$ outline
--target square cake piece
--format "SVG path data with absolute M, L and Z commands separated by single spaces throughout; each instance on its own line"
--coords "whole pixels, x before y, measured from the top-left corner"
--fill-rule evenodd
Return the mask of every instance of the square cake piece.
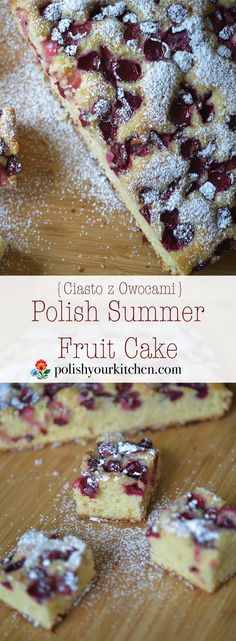
M 154 449 L 152 442 L 146 438 L 137 443 L 123 440 L 121 435 L 107 436 L 104 440 L 98 441 L 96 450 L 88 450 L 82 462 L 80 476 L 73 482 L 73 491 L 79 516 L 92 516 L 113 519 L 135 521 L 139 521 L 145 518 L 148 506 L 155 491 L 157 479 L 159 474 L 160 452 Z
M 15 552 L 9 557 L 2 560 L 0 567 L 0 599 L 9 606 L 15 609 L 28 618 L 36 625 L 40 625 L 48 630 L 52 629 L 83 594 L 95 576 L 95 572 L 91 552 L 85 543 L 75 536 L 69 535 L 60 538 L 56 533 L 48 533 L 35 530 L 31 530 L 20 536 Z
M 224 415 L 231 405 L 232 393 L 224 384 L 144 384 L 120 383 L 42 384 L 1 384 L 0 386 L 0 450 L 15 449 L 21 450 L 53 443 L 63 443 L 79 439 L 91 440 L 107 433 L 123 432 L 128 433 L 150 428 L 154 430 L 209 419 L 216 419 Z
M 236 105 L 235 97 L 236 71 L 235 0 L 184 0 L 180 3 L 169 0 L 125 0 L 93 0 L 73 1 L 11 0 L 12 11 L 17 25 L 33 50 L 52 88 L 124 203 L 164 264 L 164 268 L 174 273 L 187 274 L 219 259 L 221 255 L 236 246 L 235 155 Z
M 195 492 L 191 492 L 176 500 L 169 508 L 162 511 L 158 520 L 148 528 L 147 535 L 150 539 L 151 553 L 151 560 L 169 570 L 175 572 L 206 592 L 213 592 L 230 577 L 236 573 L 236 508 L 226 507 L 222 499 L 210 492 L 202 488 L 197 488 Z
M 14 109 L 10 107 L 0 108 L 0 188 L 16 184 L 16 176 L 21 172 L 21 163 L 18 156 L 19 146 L 16 127 L 16 118 Z M 0 240 L 0 254 L 1 252 L 1 238 Z

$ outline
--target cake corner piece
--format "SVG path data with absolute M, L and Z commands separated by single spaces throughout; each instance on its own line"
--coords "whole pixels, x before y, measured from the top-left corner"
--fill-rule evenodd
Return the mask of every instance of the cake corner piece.
M 140 521 L 145 518 L 149 504 L 155 492 L 160 472 L 160 451 L 155 449 L 150 439 L 144 438 L 137 443 L 126 439 L 120 434 L 115 435 L 108 435 L 97 442 L 96 450 L 89 450 L 84 456 L 81 467 L 80 475 L 74 482 L 72 486 L 78 515 L 84 517 L 95 517 L 113 520 Z
M 235 87 L 236 79 L 234 34 L 229 27 L 235 18 L 234 0 L 228 0 L 223 12 L 212 3 L 188 2 L 184 8 L 168 0 L 157 3 L 122 3 L 116 0 L 107 1 L 104 5 L 96 2 L 71 3 L 67 1 L 42 3 L 38 0 L 12 0 L 11 7 L 17 26 L 36 54 L 53 90 L 124 203 L 151 244 L 167 271 L 179 274 L 188 274 L 218 260 L 223 255 L 236 247 L 235 178 L 236 160 L 235 151 Z M 221 34 L 225 29 L 227 34 L 222 41 Z
M 96 576 L 91 552 L 88 546 L 77 537 L 70 535 L 60 537 L 57 533 L 40 531 L 32 529 L 21 536 L 13 553 L 1 561 L 0 568 L 0 599 L 7 605 L 16 610 L 37 626 L 41 626 L 46 629 L 52 630 L 85 593 Z
M 160 565 L 165 569 L 178 575 L 202 590 L 210 593 L 214 592 L 231 577 L 236 573 L 236 508 L 226 507 L 224 501 L 213 493 L 198 486 L 193 492 L 189 492 L 177 499 L 167 508 L 160 512 L 159 518 L 148 527 L 146 534 L 150 542 L 151 561 Z

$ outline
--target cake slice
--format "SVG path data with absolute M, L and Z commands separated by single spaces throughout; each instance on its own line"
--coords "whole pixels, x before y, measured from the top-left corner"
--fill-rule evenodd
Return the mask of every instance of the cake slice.
M 48 533 L 35 530 L 31 530 L 20 536 L 15 552 L 9 557 L 2 560 L 0 567 L 0 599 L 9 606 L 15 609 L 28 618 L 36 625 L 40 625 L 45 628 L 51 630 L 70 609 L 77 600 L 81 598 L 95 576 L 92 554 L 86 544 L 75 536 L 69 535 L 61 537 L 54 533 Z
M 154 429 L 163 429 L 170 426 L 183 425 L 192 422 L 221 418 L 229 408 L 232 398 L 232 392 L 223 384 L 140 384 L 124 383 L 46 384 L 40 383 L 31 385 L 23 384 L 0 384 L 0 449 L 23 449 L 41 446 L 51 443 L 61 443 L 79 439 L 90 440 L 104 434 L 118 432 L 129 433 L 149 428 Z
M 21 172 L 21 163 L 18 156 L 19 146 L 16 127 L 16 118 L 14 109 L 10 107 L 0 108 L 0 188 L 13 185 L 16 183 L 16 176 Z M 1 238 L 0 240 L 0 255 L 1 253 Z
M 102 441 L 98 441 L 96 449 L 88 451 L 83 459 L 79 477 L 73 482 L 73 491 L 78 515 L 88 517 L 100 517 L 115 520 L 122 520 L 139 521 L 145 518 L 150 501 L 155 492 L 157 479 L 159 475 L 160 451 L 154 449 L 151 439 L 144 438 L 137 443 L 125 440 L 119 435 L 107 435 Z
M 209 0 L 174 2 L 167 0 L 140 2 L 136 0 L 108 0 L 104 2 L 89 0 L 63 0 L 56 2 L 37 0 L 11 0 L 12 11 L 19 29 L 33 49 L 53 90 L 65 108 L 87 145 L 98 160 L 122 200 L 162 260 L 165 268 L 173 273 L 187 274 L 217 260 L 223 254 L 236 246 L 236 212 L 235 189 L 236 150 L 236 110 L 235 89 L 236 83 L 235 0 L 221 0 L 216 4 Z
M 162 511 L 159 518 L 146 532 L 150 540 L 151 554 L 151 560 L 169 570 L 175 572 L 206 592 L 213 592 L 230 577 L 236 573 L 236 508 L 227 508 L 221 498 L 202 488 L 197 488 L 194 492 L 190 492 L 176 500 L 169 508 Z

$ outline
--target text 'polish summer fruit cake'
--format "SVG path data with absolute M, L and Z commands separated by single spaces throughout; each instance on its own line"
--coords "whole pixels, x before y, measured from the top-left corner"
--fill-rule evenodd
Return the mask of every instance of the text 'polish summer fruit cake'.
M 18 157 L 19 146 L 16 127 L 16 118 L 14 109 L 10 107 L 0 108 L 0 188 L 16 184 L 16 176 L 21 172 L 21 163 Z
M 143 429 L 161 429 L 173 425 L 183 425 L 190 422 L 218 418 L 224 415 L 231 405 L 232 392 L 223 384 L 154 384 L 110 383 L 106 384 L 96 383 L 74 384 L 40 384 L 31 385 L 23 384 L 0 384 L 0 449 L 24 449 L 52 443 L 61 443 L 79 439 L 93 439 L 109 432 L 134 432 Z
M 94 155 L 99 161 L 116 190 L 168 270 L 185 274 L 201 268 L 236 246 L 236 211 L 235 190 L 236 148 L 236 13 L 235 0 L 184 0 L 177 4 L 168 0 L 110 0 L 98 2 L 91 0 L 64 0 L 57 2 L 44 2 L 40 0 L 11 0 L 12 12 L 21 32 L 32 47 L 51 85 Z
M 150 541 L 151 551 L 151 560 L 183 577 L 198 587 L 208 592 L 213 592 L 225 581 L 236 573 L 236 508 L 225 507 L 224 501 L 210 492 L 202 488 L 197 488 L 195 492 L 190 492 L 184 496 L 179 498 L 167 509 L 163 510 L 155 523 L 148 528 L 147 535 Z
M 121 434 L 113 435 L 107 435 L 102 441 L 98 441 L 96 449 L 88 451 L 82 461 L 80 476 L 73 482 L 73 490 L 78 516 L 99 517 L 115 520 L 122 520 L 139 521 L 145 518 L 148 506 L 156 488 L 157 480 L 159 476 L 160 454 L 159 450 L 155 450 L 150 439 L 145 438 L 137 443 L 124 440 Z
M 34 530 L 30 530 L 20 537 L 15 551 L 11 556 L 4 559 L 0 565 L 0 599 L 13 608 L 17 610 L 37 625 L 40 625 L 47 629 L 52 629 L 83 594 L 88 588 L 95 575 L 94 565 L 91 553 L 86 544 L 75 536 L 69 535 L 60 538 L 56 533 L 50 533 Z

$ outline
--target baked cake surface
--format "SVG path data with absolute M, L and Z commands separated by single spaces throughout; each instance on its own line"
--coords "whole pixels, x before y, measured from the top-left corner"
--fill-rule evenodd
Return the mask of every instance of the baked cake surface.
M 73 482 L 73 490 L 78 516 L 99 517 L 114 520 L 122 520 L 139 521 L 145 518 L 148 506 L 156 488 L 157 479 L 159 475 L 160 454 L 159 450 L 155 450 L 150 439 L 145 438 L 137 443 L 123 439 L 121 434 L 116 435 L 107 435 L 104 439 L 97 442 L 97 447 L 93 450 L 89 450 L 83 459 L 79 477 Z
M 9 557 L 2 560 L 0 567 L 0 599 L 8 605 L 27 617 L 35 624 L 50 630 L 83 594 L 95 576 L 94 567 L 91 552 L 85 543 L 76 537 L 71 535 L 60 537 L 55 533 L 48 533 L 35 530 L 31 530 L 20 536 L 15 552 Z
M 82 384 L 45 384 L 39 383 L 34 385 L 18 384 L 0 384 L 0 449 L 22 449 L 45 445 L 49 443 L 61 443 L 79 439 L 93 439 L 109 432 L 133 432 L 143 429 L 160 429 L 173 425 L 182 425 L 195 421 L 218 418 L 225 414 L 231 405 L 232 392 L 222 384 L 113 384 L 90 383 Z
M 14 109 L 10 107 L 6 107 L 1 109 L 0 110 L 0 188 L 16 184 L 15 183 L 17 174 L 19 174 L 21 170 L 21 163 L 18 157 L 19 146 L 16 127 L 16 118 Z M 1 253 L 1 238 L 0 240 L 0 255 Z
M 156 522 L 148 528 L 147 535 L 150 539 L 151 553 L 151 560 L 180 575 L 198 587 L 208 592 L 213 592 L 225 581 L 236 573 L 236 508 L 226 507 L 224 501 L 213 493 L 198 487 L 194 492 L 190 492 L 179 498 L 168 508 L 162 511 Z
M 12 11 L 19 28 L 34 50 L 52 87 L 129 210 L 134 214 L 137 223 L 162 259 L 166 268 L 174 273 L 189 273 L 220 257 L 223 253 L 235 247 L 236 233 L 235 172 L 236 166 L 236 68 L 236 13 L 235 0 L 184 0 L 180 3 L 174 3 L 169 0 L 137 0 L 96 2 L 92 0 L 62 0 L 58 2 L 43 2 L 39 0 L 11 0 Z

